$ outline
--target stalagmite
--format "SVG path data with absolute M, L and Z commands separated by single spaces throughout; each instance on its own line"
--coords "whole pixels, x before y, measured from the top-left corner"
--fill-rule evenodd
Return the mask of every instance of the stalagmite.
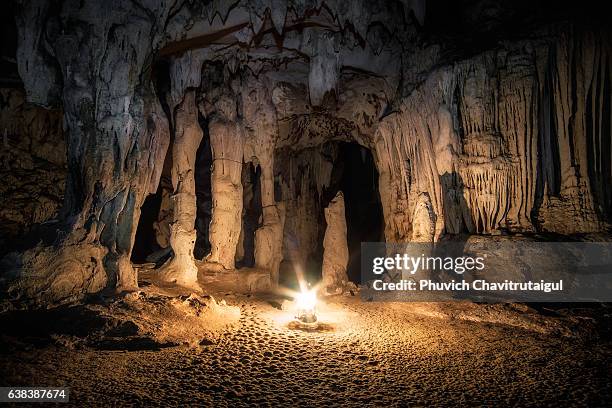
M 325 219 L 327 224 L 323 244 L 324 251 L 323 255 L 322 276 L 321 286 L 326 293 L 341 293 L 348 282 L 347 272 L 347 267 L 349 256 L 347 241 L 347 229 L 345 216 L 344 197 L 340 190 L 336 195 L 325 210 Z
M 243 203 L 241 177 L 243 158 L 243 147 L 244 141 L 243 128 L 237 117 L 235 100 L 230 96 L 223 96 L 214 104 L 217 111 L 210 120 L 209 129 L 213 159 L 213 167 L 211 179 L 213 203 L 212 210 L 212 219 L 210 225 L 210 234 L 211 252 L 206 259 L 209 262 L 219 264 L 225 269 L 233 269 L 235 265 L 235 256 L 241 228 L 242 207 Z
M 196 231 L 194 227 L 196 218 L 196 201 L 194 171 L 196 151 L 202 139 L 203 133 L 198 124 L 197 118 L 198 112 L 195 100 L 195 91 L 191 90 L 186 92 L 182 102 L 178 106 L 175 118 L 176 129 L 172 152 L 172 183 L 175 191 L 172 196 L 173 204 L 173 220 L 170 226 L 170 245 L 173 251 L 173 256 L 160 270 L 161 279 L 187 286 L 197 287 L 197 279 L 198 269 L 194 261 L 193 251 L 195 243 Z
M 423 193 L 419 195 L 412 219 L 413 221 L 411 242 L 433 242 L 435 234 L 436 216 L 433 210 L 429 194 Z
M 257 267 L 270 271 L 271 275 L 271 281 L 273 285 L 278 284 L 279 276 L 278 277 L 280 263 L 282 259 L 283 230 L 285 219 L 285 210 L 283 203 L 262 208 L 264 224 L 256 231 L 255 240 L 255 263 Z

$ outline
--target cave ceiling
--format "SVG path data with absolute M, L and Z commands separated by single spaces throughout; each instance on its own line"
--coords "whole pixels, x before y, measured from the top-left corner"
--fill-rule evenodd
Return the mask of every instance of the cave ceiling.
M 174 24 L 187 29 L 158 52 L 161 58 L 185 58 L 186 53 L 191 61 L 197 61 L 196 67 L 204 63 L 218 63 L 223 65 L 229 76 L 239 75 L 241 79 L 239 86 L 244 87 L 244 81 L 256 81 L 258 85 L 267 87 L 277 111 L 279 131 L 277 147 L 306 148 L 318 145 L 328 140 L 353 140 L 366 145 L 380 118 L 389 111 L 400 81 L 402 56 L 406 46 L 416 34 L 418 4 L 386 2 L 361 2 L 247 1 L 243 2 L 213 2 L 210 7 L 198 11 L 186 9 L 173 18 Z

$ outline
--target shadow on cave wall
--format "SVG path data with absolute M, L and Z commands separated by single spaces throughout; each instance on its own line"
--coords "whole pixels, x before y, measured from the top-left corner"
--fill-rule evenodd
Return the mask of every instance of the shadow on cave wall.
M 157 192 L 148 196 L 141 207 L 141 212 L 138 224 L 132 252 L 131 261 L 135 263 L 146 263 L 148 256 L 163 249 L 157 242 L 154 224 L 157 220 L 161 205 L 162 199 L 162 183 L 160 183 Z

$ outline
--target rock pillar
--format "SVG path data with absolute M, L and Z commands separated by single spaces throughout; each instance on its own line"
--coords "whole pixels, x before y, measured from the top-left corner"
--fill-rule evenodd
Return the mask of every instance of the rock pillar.
M 285 208 L 283 203 L 275 203 L 274 198 L 274 185 L 272 167 L 272 161 L 270 160 L 262 164 L 261 183 L 263 225 L 256 231 L 255 238 L 255 262 L 256 266 L 270 271 L 271 275 L 271 281 L 273 285 L 278 284 L 279 276 L 279 269 L 282 258 L 283 230 L 285 218 Z
M 170 228 L 170 242 L 174 255 L 161 269 L 160 276 L 164 280 L 187 286 L 197 286 L 197 269 L 193 254 L 196 236 L 195 224 L 197 208 L 196 203 L 194 169 L 197 149 L 202 139 L 203 133 L 198 124 L 198 113 L 195 101 L 195 91 L 191 90 L 186 93 L 184 98 L 178 107 L 175 120 L 176 126 L 176 133 L 172 153 L 172 181 L 174 192 L 172 196 L 173 204 L 173 216 Z
M 216 104 L 217 112 L 210 120 L 209 127 L 213 160 L 213 168 L 211 177 L 212 193 L 212 218 L 210 226 L 210 234 L 211 252 L 207 258 L 208 262 L 220 264 L 224 269 L 234 269 L 236 252 L 241 230 L 241 217 L 243 204 L 241 176 L 242 171 L 244 139 L 242 125 L 237 121 L 235 101 L 228 97 L 220 99 Z
M 322 271 L 322 289 L 328 293 L 338 293 L 343 291 L 345 286 L 348 282 L 347 267 L 349 256 L 347 241 L 347 229 L 345 215 L 344 197 L 342 192 L 338 192 L 324 211 L 327 225 L 324 238 L 323 245 L 324 249 Z

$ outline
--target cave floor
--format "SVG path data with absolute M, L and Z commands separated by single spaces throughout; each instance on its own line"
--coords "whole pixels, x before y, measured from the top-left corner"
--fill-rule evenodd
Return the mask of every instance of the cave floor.
M 396 406 L 417 405 L 440 406 L 484 405 L 493 406 L 556 406 L 562 405 L 605 406 L 610 400 L 612 342 L 595 318 L 573 315 L 562 318 L 545 316 L 525 306 L 440 304 L 362 303 L 358 296 L 332 298 L 323 309 L 321 320 L 329 320 L 325 330 L 311 332 L 291 329 L 287 326 L 288 314 L 274 302 L 260 298 L 230 295 L 226 302 L 241 307 L 240 321 L 222 333 L 214 343 L 197 347 L 178 346 L 156 350 L 116 351 L 89 349 L 73 350 L 58 346 L 30 347 L 1 352 L 2 384 L 47 386 L 66 385 L 71 387 L 71 402 L 81 406 L 163 405 L 198 406 Z

